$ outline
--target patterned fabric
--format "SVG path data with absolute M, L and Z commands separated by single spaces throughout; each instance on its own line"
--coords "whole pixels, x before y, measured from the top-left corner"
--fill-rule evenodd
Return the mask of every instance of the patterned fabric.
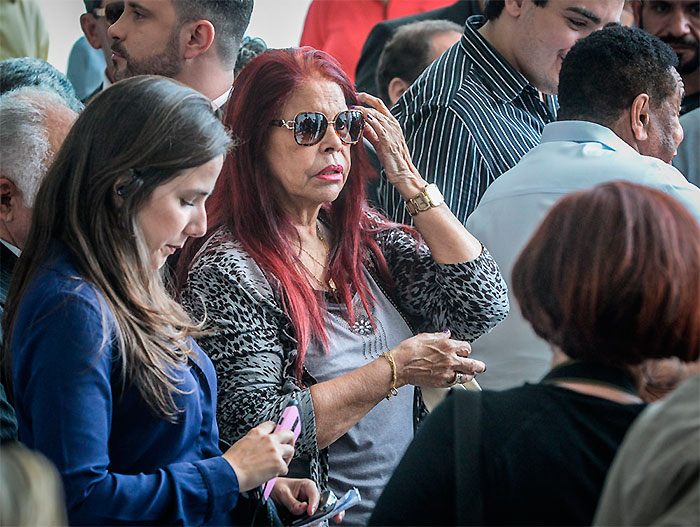
M 227 229 L 221 228 L 210 237 L 193 261 L 180 301 L 196 320 L 207 319 L 213 331 L 197 341 L 209 355 L 218 371 L 218 418 L 221 437 L 230 443 L 240 438 L 252 427 L 266 420 L 276 420 L 292 397 L 298 401 L 303 423 L 302 431 L 295 445 L 295 456 L 309 458 L 309 475 L 322 489 L 326 488 L 328 476 L 327 449 L 318 450 L 313 406 L 309 387 L 317 381 L 305 370 L 302 377 L 303 387 L 295 379 L 294 361 L 297 355 L 297 344 L 291 322 L 283 310 L 278 287 L 266 278 L 262 271 Z M 437 264 L 424 244 L 416 249 L 416 240 L 399 228 L 377 233 L 377 240 L 396 284 L 396 306 L 406 317 L 425 319 L 430 328 L 439 330 L 450 328 L 455 338 L 471 340 L 491 329 L 507 314 L 508 306 L 506 286 L 495 263 L 486 250 L 473 262 L 450 265 Z M 417 395 L 414 416 L 419 417 L 424 413 L 420 391 L 416 389 Z
M 545 104 L 541 101 L 537 90 L 498 53 L 477 31 L 485 19 L 479 15 L 468 19 L 462 39 L 447 51 L 428 68 L 399 100 L 392 111 L 402 126 L 413 161 L 424 179 L 440 188 L 450 209 L 464 223 L 486 189 L 498 176 L 515 165 L 525 153 L 538 144 L 544 126 L 555 118 L 555 98 L 547 95 Z M 382 179 L 379 186 L 379 203 L 390 218 L 397 222 L 410 223 L 410 217 L 404 208 L 403 199 L 393 186 Z

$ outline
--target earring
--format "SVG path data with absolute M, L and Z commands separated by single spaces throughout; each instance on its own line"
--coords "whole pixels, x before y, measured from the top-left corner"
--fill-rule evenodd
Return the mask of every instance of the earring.
M 132 178 L 130 182 L 119 185 L 116 189 L 116 193 L 122 198 L 131 193 L 131 188 L 137 189 L 140 188 L 143 183 L 143 180 L 140 173 L 137 169 L 130 169 L 129 171 Z

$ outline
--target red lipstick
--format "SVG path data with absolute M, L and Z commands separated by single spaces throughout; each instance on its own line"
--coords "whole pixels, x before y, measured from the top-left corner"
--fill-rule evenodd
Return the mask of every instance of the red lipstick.
M 342 181 L 343 177 L 343 173 L 344 169 L 342 165 L 328 165 L 316 174 L 316 177 L 325 181 Z

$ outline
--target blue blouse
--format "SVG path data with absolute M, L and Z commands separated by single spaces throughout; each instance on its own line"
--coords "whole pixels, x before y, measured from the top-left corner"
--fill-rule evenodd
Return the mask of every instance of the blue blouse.
M 14 327 L 11 349 L 14 390 L 20 438 L 28 447 L 41 451 L 56 464 L 64 484 L 70 524 L 157 524 L 178 525 L 231 524 L 229 513 L 238 501 L 238 480 L 232 467 L 220 455 L 216 418 L 216 375 L 210 360 L 193 341 L 195 357 L 180 373 L 183 393 L 176 396 L 176 402 L 181 411 L 175 424 L 157 416 L 144 400 L 135 385 L 122 384 L 118 355 L 114 345 L 114 320 L 111 312 L 104 308 L 105 325 L 108 329 L 103 348 L 103 299 L 90 284 L 79 277 L 66 251 L 59 248 L 58 257 L 47 263 L 30 284 L 22 300 Z

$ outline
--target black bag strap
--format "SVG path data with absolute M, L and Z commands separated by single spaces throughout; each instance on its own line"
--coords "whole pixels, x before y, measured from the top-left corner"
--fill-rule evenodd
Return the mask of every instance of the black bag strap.
M 484 510 L 481 495 L 473 496 L 465 480 L 473 481 L 477 477 L 477 485 L 481 485 L 480 477 L 481 473 L 480 466 L 481 451 L 480 440 L 481 436 L 482 404 L 481 392 L 471 391 L 454 390 L 452 396 L 455 397 L 454 416 L 455 474 L 455 500 L 457 525 L 484 525 Z

